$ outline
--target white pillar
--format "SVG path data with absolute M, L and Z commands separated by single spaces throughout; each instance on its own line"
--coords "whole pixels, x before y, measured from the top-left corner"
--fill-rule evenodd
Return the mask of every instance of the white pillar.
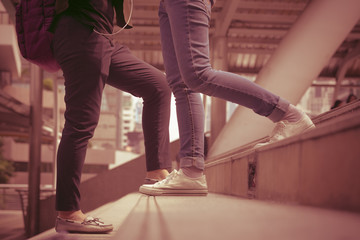
M 299 101 L 312 82 L 316 78 L 340 45 L 360 18 L 360 0 L 315 0 L 310 3 L 282 41 L 276 51 L 271 57 L 266 65 L 261 71 L 256 81 L 258 84 L 295 104 Z M 273 123 L 266 118 L 257 115 L 250 110 L 243 107 L 238 107 L 230 120 L 219 135 L 209 152 L 208 156 L 212 157 L 260 138 L 270 133 L 273 127 Z

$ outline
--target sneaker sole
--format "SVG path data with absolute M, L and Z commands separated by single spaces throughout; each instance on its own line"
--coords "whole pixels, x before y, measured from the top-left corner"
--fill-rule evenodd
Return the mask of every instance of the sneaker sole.
M 107 230 L 94 230 L 96 231 L 92 230 L 74 230 L 60 229 L 62 230 L 56 229 L 56 232 L 61 233 L 70 233 L 77 234 L 75 233 L 82 234 L 105 234 L 109 233 L 113 231 L 113 229 Z
M 113 231 L 113 227 L 111 228 L 97 228 L 99 229 L 93 228 L 80 227 L 64 226 L 56 226 L 55 229 L 56 232 L 60 232 L 77 233 L 94 234 L 104 234 Z
M 208 190 L 206 189 L 195 189 L 197 190 L 191 189 L 175 189 L 177 190 L 171 189 L 156 189 L 152 188 L 140 187 L 139 192 L 147 195 L 156 196 L 203 196 L 208 194 Z
M 304 130 L 303 132 L 306 132 L 312 129 L 315 129 L 315 125 L 313 124 L 311 125 Z

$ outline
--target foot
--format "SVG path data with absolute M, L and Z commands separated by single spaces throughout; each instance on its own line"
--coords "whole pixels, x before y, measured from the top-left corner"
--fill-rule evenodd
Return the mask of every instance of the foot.
M 58 216 L 63 219 L 73 220 L 82 222 L 86 217 L 86 215 L 80 210 L 76 210 L 78 211 L 60 211 L 58 212 Z
M 286 120 L 281 121 L 277 123 L 270 137 L 270 142 L 281 140 L 285 138 L 305 132 L 315 128 L 315 126 L 309 117 L 305 114 L 303 114 L 302 118 L 295 122 L 290 122 Z
M 64 219 L 60 217 L 57 217 L 55 227 L 56 232 L 60 232 L 79 233 L 107 233 L 113 230 L 113 228 L 112 224 L 106 224 L 99 219 L 100 218 L 87 217 L 82 221 L 71 220 L 69 219 Z
M 175 170 L 168 175 L 167 178 L 154 184 L 150 185 L 145 184 L 140 187 L 139 191 L 144 194 L 155 196 L 160 195 L 205 195 L 208 193 L 206 180 L 205 175 L 197 178 L 191 178 L 187 176 L 183 173 L 181 169 L 178 171 Z
M 255 147 L 258 147 L 266 145 L 286 138 L 295 135 L 306 132 L 310 130 L 315 128 L 315 126 L 309 117 L 305 114 L 303 114 L 303 116 L 298 121 L 294 122 L 289 122 L 288 120 L 284 120 L 277 123 L 274 129 L 271 134 L 268 142 L 256 144 Z

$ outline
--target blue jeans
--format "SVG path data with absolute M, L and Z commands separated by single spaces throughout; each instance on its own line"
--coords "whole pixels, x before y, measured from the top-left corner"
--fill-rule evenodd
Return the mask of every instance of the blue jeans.
M 211 11 L 211 4 L 209 0 L 161 0 L 159 8 L 159 16 L 164 64 L 168 82 L 175 96 L 179 128 L 180 146 L 180 167 L 187 167 L 194 166 L 200 169 L 204 169 L 203 141 L 204 135 L 203 131 L 204 119 L 203 108 L 199 93 L 220 98 L 232 102 L 236 103 L 251 109 L 256 113 L 266 117 L 275 122 L 280 121 L 289 107 L 289 102 L 270 92 L 249 80 L 236 74 L 211 69 L 209 55 L 209 26 Z

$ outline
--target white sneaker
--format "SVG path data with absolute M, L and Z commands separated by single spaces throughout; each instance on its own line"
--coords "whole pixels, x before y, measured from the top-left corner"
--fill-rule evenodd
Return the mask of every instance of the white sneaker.
M 276 141 L 281 140 L 288 137 L 309 131 L 311 129 L 315 128 L 315 126 L 309 117 L 305 114 L 304 114 L 302 118 L 299 121 L 295 122 L 289 122 L 285 120 L 277 123 L 270 137 L 270 142 L 272 141 Z
M 286 120 L 278 122 L 275 127 L 271 134 L 268 142 L 256 144 L 255 147 L 258 147 L 266 145 L 286 138 L 295 135 L 308 131 L 315 128 L 315 126 L 309 117 L 305 114 L 303 114 L 303 116 L 299 121 L 295 122 L 290 122 Z
M 191 178 L 187 176 L 183 173 L 181 169 L 178 171 L 174 170 L 163 180 L 158 182 L 154 184 L 145 184 L 139 187 L 139 191 L 144 194 L 155 196 L 162 195 L 205 195 L 208 193 L 206 180 L 205 175 L 197 178 Z

